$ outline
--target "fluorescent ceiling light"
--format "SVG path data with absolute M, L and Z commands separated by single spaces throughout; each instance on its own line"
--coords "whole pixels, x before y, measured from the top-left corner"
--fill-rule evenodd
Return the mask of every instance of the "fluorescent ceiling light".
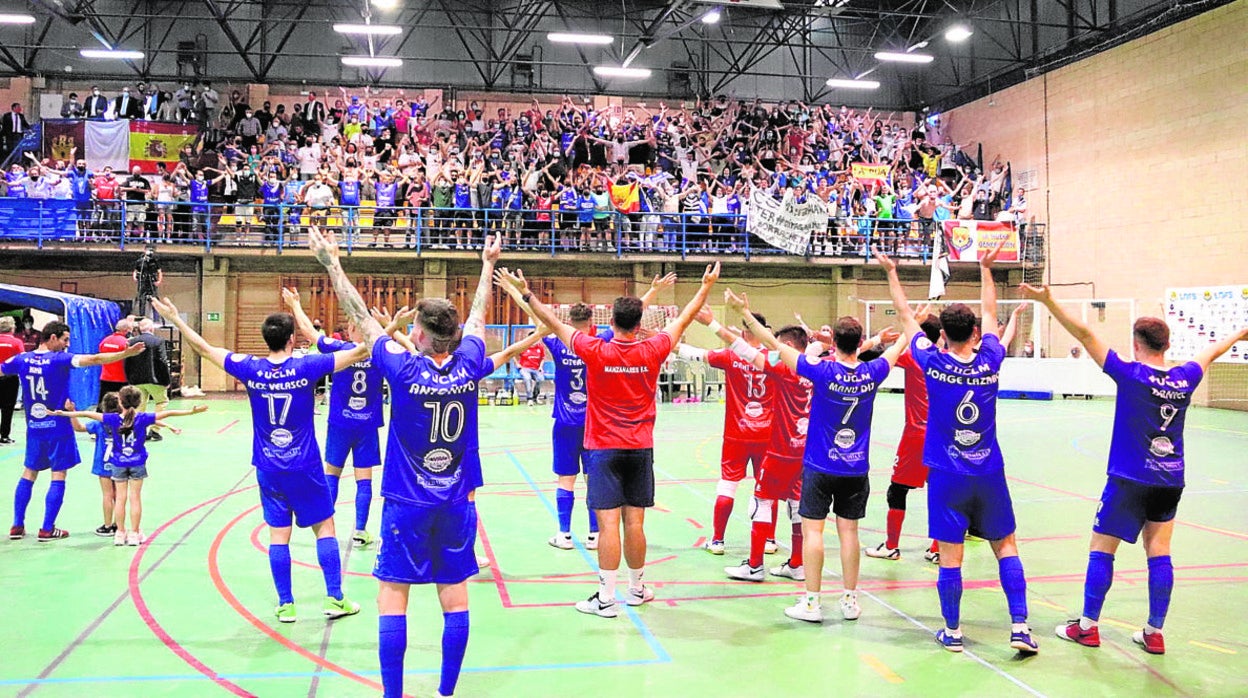
M 916 53 L 892 52 L 882 51 L 875 53 L 875 58 L 880 61 L 924 64 L 932 62 L 934 59 L 933 55 Z
M 33 24 L 36 20 L 32 15 L 18 14 L 0 14 L 0 24 L 15 24 L 19 25 L 26 24 Z
M 144 58 L 145 54 L 139 51 L 100 49 L 82 49 L 79 54 L 85 58 L 112 59 L 122 59 L 139 60 Z
M 399 67 L 403 65 L 402 59 L 390 57 L 349 56 L 345 56 L 340 59 L 343 65 L 358 67 Z
M 864 90 L 873 89 L 878 89 L 880 85 L 879 81 L 867 80 L 859 80 L 849 79 L 831 78 L 826 81 L 827 87 L 850 89 L 860 89 Z
M 701 21 L 705 24 L 715 24 L 719 22 L 721 18 L 721 10 L 718 8 L 714 8 L 702 16 Z
M 593 72 L 600 76 L 626 78 L 643 79 L 651 77 L 652 71 L 646 68 L 635 68 L 612 66 L 595 66 Z
M 371 0 L 372 5 L 381 9 L 394 9 L 397 5 L 397 0 Z
M 962 42 L 969 38 L 974 33 L 971 29 L 964 25 L 955 25 L 947 29 L 944 36 L 947 41 L 954 42 Z
M 611 44 L 614 40 L 613 36 L 598 34 L 575 33 L 563 32 L 553 32 L 547 34 L 547 39 L 554 43 L 588 44 L 595 45 L 606 45 Z
M 397 35 L 402 33 L 402 27 L 393 25 L 353 24 L 334 24 L 333 28 L 335 32 L 342 34 L 367 35 Z

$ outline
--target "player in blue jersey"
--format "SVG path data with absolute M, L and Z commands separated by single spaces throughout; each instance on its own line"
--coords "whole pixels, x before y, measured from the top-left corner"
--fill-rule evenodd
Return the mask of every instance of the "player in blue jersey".
M 929 467 L 928 491 L 929 535 L 938 542 L 940 555 L 937 587 L 946 627 L 936 632 L 936 639 L 946 650 L 960 652 L 963 648 L 960 614 L 964 544 L 968 528 L 988 540 L 998 561 L 1000 578 L 1012 621 L 1010 647 L 1026 655 L 1039 652 L 1027 622 L 1026 581 L 1015 538 L 1016 522 L 996 433 L 996 406 L 999 372 L 1006 352 L 998 337 L 996 289 L 991 269 L 1003 245 L 984 254 L 980 262 L 982 323 L 966 304 L 952 303 L 941 312 L 942 335 L 948 350 L 942 350 L 927 338 L 908 303 L 893 261 L 878 251 L 876 257 L 888 275 L 891 298 L 910 343 L 911 356 L 924 372 L 929 399 L 928 422 L 924 440 L 923 463 Z
M 823 622 L 820 596 L 824 554 L 823 533 L 829 510 L 835 515 L 844 585 L 839 605 L 845 620 L 856 620 L 862 612 L 856 595 L 860 563 L 857 522 L 864 517 L 870 491 L 869 474 L 870 431 L 875 397 L 905 346 L 898 341 L 877 358 L 863 363 L 856 359 L 863 345 L 863 326 L 855 317 L 840 317 L 833 329 L 833 360 L 812 359 L 794 347 L 780 342 L 750 311 L 747 298 L 735 296 L 729 289 L 725 294 L 726 303 L 742 314 L 742 323 L 766 348 L 779 353 L 779 358 L 800 377 L 811 381 L 811 405 L 802 466 L 802 480 L 799 512 L 802 522 L 804 576 L 806 591 L 793 607 L 784 609 L 787 617 L 812 622 Z
M 372 469 L 381 464 L 378 431 L 383 424 L 383 407 L 382 378 L 379 370 L 368 357 L 334 375 L 330 393 L 328 426 L 324 454 L 326 476 L 333 502 L 337 503 L 341 476 L 348 456 L 352 457 L 352 465 L 356 483 L 355 503 L 355 525 L 352 538 L 359 546 L 368 546 L 373 539 L 366 529 L 372 497 Z M 328 338 L 318 331 L 303 309 L 297 289 L 282 288 L 282 299 L 293 316 L 300 335 L 315 345 L 318 352 L 324 354 L 353 350 L 363 342 L 360 332 L 352 322 L 347 327 L 349 342 Z
M 25 518 L 36 478 L 40 472 L 51 470 L 51 483 L 45 499 L 45 517 L 38 534 L 38 542 L 49 542 L 68 537 L 68 532 L 54 526 L 64 499 L 66 471 L 80 463 L 80 459 L 70 419 L 51 414 L 63 406 L 69 397 L 70 375 L 73 369 L 109 364 L 140 354 L 145 346 L 141 343 L 132 345 L 122 352 L 98 354 L 72 354 L 68 352 L 70 344 L 70 328 L 62 322 L 52 321 L 42 329 L 42 341 L 35 351 L 21 353 L 0 364 L 0 375 L 18 376 L 22 387 L 27 439 L 24 468 L 15 490 L 13 523 L 9 533 L 10 541 L 25 538 Z
M 367 357 L 366 347 L 329 354 L 294 356 L 295 324 L 292 315 L 276 312 L 265 319 L 260 330 L 270 353 L 263 357 L 232 352 L 212 345 L 185 323 L 170 299 L 153 300 L 153 307 L 180 331 L 184 340 L 195 352 L 244 384 L 252 412 L 253 438 L 252 464 L 255 468 L 264 518 L 270 532 L 269 563 L 279 601 L 274 613 L 280 623 L 296 622 L 297 616 L 291 585 L 291 559 L 289 545 L 293 524 L 301 528 L 311 527 L 316 537 L 317 558 L 323 574 L 327 593 L 322 614 L 330 620 L 358 613 L 360 606 L 346 598 L 342 589 L 340 552 L 333 516 L 335 507 L 323 471 L 313 418 L 316 386 L 320 379 Z
M 395 698 L 403 695 L 403 660 L 407 644 L 406 615 L 411 584 L 435 584 L 443 612 L 442 663 L 439 696 L 452 696 L 458 681 L 469 635 L 467 580 L 479 572 L 474 550 L 478 519 L 472 493 L 483 484 L 478 442 L 477 397 L 479 381 L 546 335 L 544 328 L 500 353 L 487 357 L 483 337 L 494 266 L 500 252 L 499 240 L 486 237 L 481 274 L 469 316 L 461 329 L 455 307 L 446 299 L 423 298 L 412 313 L 400 311 L 386 329 L 369 314 L 358 292 L 347 279 L 338 260 L 336 240 L 311 227 L 309 246 L 328 271 L 344 313 L 360 329 L 365 346 L 372 346 L 372 360 L 391 385 L 392 407 L 381 493 L 384 500 L 379 548 L 374 574 L 379 581 L 379 657 L 385 696 Z M 388 335 L 415 320 L 409 341 L 417 350 L 416 354 Z
M 1057 636 L 1088 647 L 1100 646 L 1098 622 L 1103 603 L 1112 584 L 1114 557 L 1121 542 L 1134 544 L 1142 532 L 1148 570 L 1149 613 L 1146 625 L 1133 634 L 1133 640 L 1152 655 L 1166 652 L 1162 632 L 1174 583 L 1170 544 L 1178 504 L 1183 493 L 1185 469 L 1184 424 L 1192 396 L 1211 364 L 1235 344 L 1248 338 L 1248 329 L 1225 337 L 1202 350 L 1193 361 L 1168 367 L 1164 353 L 1169 349 L 1169 328 L 1161 318 L 1140 317 L 1133 326 L 1134 361 L 1124 360 L 1083 322 L 1071 316 L 1052 296 L 1047 286 L 1037 288 L 1025 284 L 1019 287 L 1025 297 L 1043 303 L 1060 323 L 1117 384 L 1116 408 L 1108 461 L 1108 479 L 1094 520 L 1084 591 L 1084 605 L 1081 617 L 1056 628 Z

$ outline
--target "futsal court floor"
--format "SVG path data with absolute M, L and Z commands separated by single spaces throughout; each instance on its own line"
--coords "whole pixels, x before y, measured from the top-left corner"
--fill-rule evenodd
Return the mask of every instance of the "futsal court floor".
M 560 552 L 545 542 L 556 531 L 548 407 L 482 407 L 481 444 L 487 485 L 477 494 L 481 525 L 478 551 L 491 561 L 470 584 L 472 632 L 458 695 L 502 697 L 605 695 L 694 698 L 772 695 L 843 696 L 1242 696 L 1248 693 L 1248 477 L 1244 470 L 1248 414 L 1194 408 L 1187 419 L 1188 479 L 1174 536 L 1175 593 L 1166 629 L 1168 655 L 1147 656 L 1129 640 L 1147 613 L 1147 571 L 1141 548 L 1123 546 L 1102 621 L 1102 648 L 1088 649 L 1057 640 L 1052 628 L 1080 612 L 1089 529 L 1104 480 L 1112 401 L 1000 402 L 1000 435 L 1019 524 L 1018 537 L 1029 584 L 1030 621 L 1042 645 L 1039 656 L 1022 660 L 1008 646 L 1009 619 L 988 544 L 968 543 L 962 617 L 968 651 L 958 656 L 940 650 L 931 635 L 941 624 L 933 566 L 924 561 L 926 496 L 912 493 L 899 562 L 862 559 L 861 620 L 841 622 L 836 601 L 841 586 L 834 572 L 825 572 L 825 623 L 811 626 L 782 616 L 801 588 L 787 579 L 755 584 L 727 580 L 721 570 L 747 554 L 749 485 L 740 489 L 722 558 L 697 548 L 709 533 L 722 429 L 722 404 L 662 405 L 656 432 L 657 506 L 648 513 L 649 562 L 645 579 L 656 588 L 657 601 L 609 620 L 578 614 L 571 605 L 594 591 L 596 558 L 582 547 Z M 380 695 L 372 548 L 348 548 L 355 483 L 343 481 L 337 521 L 346 559 L 346 592 L 364 607 L 358 616 L 327 623 L 318 616 L 323 589 L 311 533 L 297 531 L 291 546 L 300 622 L 280 626 L 271 615 L 275 599 L 266 561 L 267 542 L 249 460 L 251 432 L 245 400 L 209 398 L 210 412 L 179 421 L 186 433 L 152 445 L 144 513 L 147 546 L 120 549 L 91 533 L 99 523 L 99 488 L 86 463 L 71 472 L 60 525 L 73 533 L 64 542 L 0 541 L 0 580 L 7 600 L 0 627 L 0 695 L 86 698 L 229 695 L 339 697 Z M 433 588 L 412 589 L 407 694 L 433 696 L 439 667 L 441 617 Z M 879 396 L 874 422 L 872 497 L 861 535 L 864 547 L 882 541 L 888 477 L 903 419 L 901 394 Z M 20 469 L 24 443 L 0 448 L 3 512 Z M 579 539 L 587 528 L 581 487 L 572 526 Z M 29 514 L 38 523 L 47 480 L 41 477 Z M 828 536 L 828 561 L 838 569 L 835 535 Z M 382 503 L 375 499 L 370 527 L 375 534 Z M 788 545 L 783 514 L 778 538 Z M 766 561 L 779 565 L 785 550 Z

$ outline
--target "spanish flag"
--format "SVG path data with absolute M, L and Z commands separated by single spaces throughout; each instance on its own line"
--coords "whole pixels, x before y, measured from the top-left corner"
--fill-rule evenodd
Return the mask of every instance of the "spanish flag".
M 129 155 L 131 168 L 139 166 L 142 172 L 148 174 L 157 172 L 157 163 L 164 162 L 170 171 L 178 161 L 180 151 L 184 146 L 193 144 L 196 134 L 196 126 L 133 120 L 131 120 L 130 124 Z
M 610 198 L 612 203 L 619 212 L 627 214 L 636 213 L 640 210 L 639 188 L 635 181 L 625 185 L 611 183 L 609 191 Z

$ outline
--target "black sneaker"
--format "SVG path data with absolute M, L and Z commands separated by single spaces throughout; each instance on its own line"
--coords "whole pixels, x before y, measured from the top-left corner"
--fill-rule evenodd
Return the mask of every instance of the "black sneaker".
M 163 441 L 163 438 L 158 431 L 152 430 L 154 431 L 149 431 L 146 437 L 146 441 L 155 442 Z
M 9 437 L 0 437 L 0 444 L 12 444 L 16 442 Z
M 116 525 L 103 525 L 94 530 L 95 535 L 102 537 L 109 537 L 114 535 L 116 531 Z

